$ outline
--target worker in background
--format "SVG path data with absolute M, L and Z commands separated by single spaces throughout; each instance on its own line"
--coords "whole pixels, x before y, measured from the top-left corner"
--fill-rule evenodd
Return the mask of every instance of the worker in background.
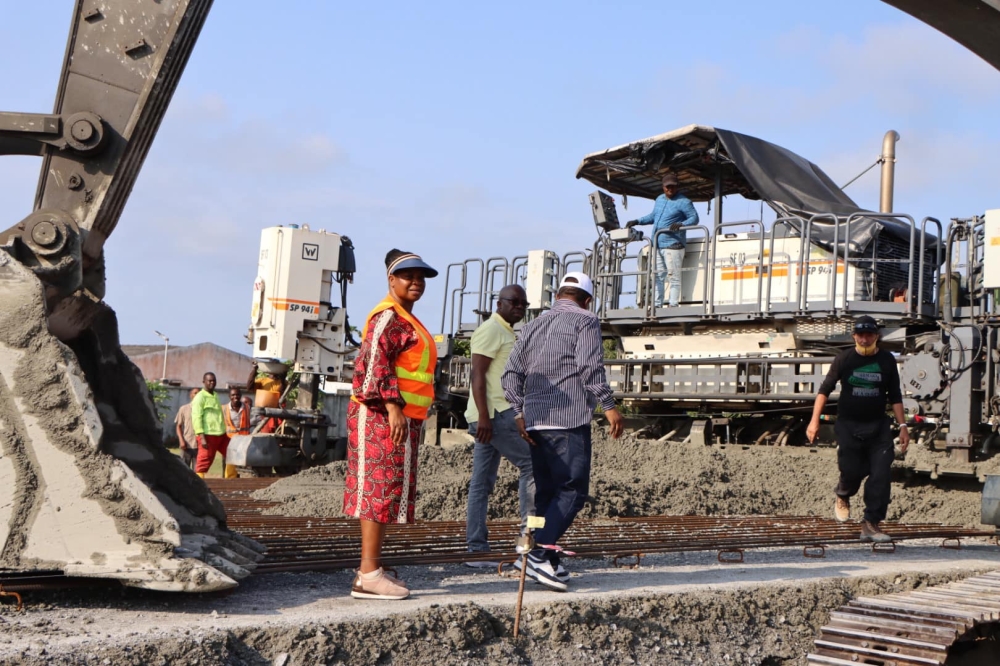
M 361 556 L 360 567 L 352 585 L 352 597 L 363 599 L 404 599 L 410 594 L 404 583 L 384 571 L 381 558 L 387 523 L 409 524 L 414 521 L 418 444 L 423 424 L 434 399 L 434 375 L 437 358 L 435 340 L 411 311 L 423 294 L 427 279 L 439 274 L 416 254 L 393 249 L 385 257 L 389 294 L 369 313 L 364 327 L 362 345 L 356 357 L 347 422 L 348 430 L 347 473 L 345 479 L 344 513 L 361 521 Z
M 236 435 L 246 435 L 250 433 L 250 411 L 243 399 L 242 393 L 240 387 L 233 387 L 229 389 L 229 404 L 222 410 L 224 419 L 227 437 L 231 438 Z
M 655 267 L 655 307 L 662 307 L 664 303 L 665 282 L 669 281 L 669 308 L 678 306 L 682 291 L 682 270 L 686 244 L 686 227 L 697 225 L 699 217 L 690 199 L 679 192 L 679 185 L 677 177 L 671 173 L 662 178 L 663 193 L 656 198 L 653 211 L 644 217 L 627 222 L 626 228 L 652 224 L 653 228 Z
M 286 406 L 280 401 L 287 384 L 284 377 L 268 371 L 260 372 L 258 362 L 254 360 L 246 386 L 248 391 L 256 392 L 258 407 L 283 408 Z M 283 420 L 276 417 L 255 416 L 251 418 L 250 428 L 255 428 L 262 419 L 266 421 L 259 431 L 262 434 L 274 433 L 281 424 Z
M 896 360 L 891 353 L 878 348 L 879 335 L 877 322 L 869 315 L 856 318 L 853 329 L 854 347 L 841 353 L 835 358 L 815 400 L 812 418 L 806 430 L 809 442 L 815 441 L 820 425 L 820 418 L 829 396 L 839 381 L 840 387 L 835 428 L 838 450 L 839 481 L 835 489 L 834 515 L 839 522 L 850 520 L 850 498 L 856 494 L 866 477 L 864 494 L 865 510 L 861 526 L 860 539 L 865 542 L 886 543 L 893 539 L 880 530 L 879 523 L 885 519 L 890 500 L 891 484 L 891 465 L 894 458 L 893 439 L 890 420 L 885 413 L 888 402 L 900 427 L 899 436 L 900 448 L 905 453 L 909 443 Z
M 189 403 L 181 405 L 175 418 L 175 427 L 182 459 L 185 465 L 193 470 L 197 456 L 198 446 L 192 420 L 192 403 L 195 397 L 199 393 L 199 389 L 193 387 L 189 392 Z
M 273 395 L 270 399 L 264 401 L 270 403 L 270 406 L 278 406 L 279 399 L 285 388 L 285 381 L 284 377 L 280 377 L 274 373 L 266 371 L 262 373 L 259 369 L 258 363 L 254 360 L 246 386 L 246 390 L 250 392 L 263 391 Z
M 588 496 L 591 465 L 591 419 L 598 403 L 603 409 L 613 438 L 621 437 L 624 421 L 616 408 L 612 390 L 606 379 L 599 318 L 590 309 L 594 288 L 591 279 L 582 272 L 570 272 L 561 280 L 553 307 L 525 326 L 514 346 L 501 379 L 506 399 L 512 407 L 520 435 L 531 446 L 536 515 L 544 517 L 545 525 L 534 534 L 538 546 L 554 546 L 570 526 Z M 527 555 L 527 575 L 551 589 L 565 592 L 569 575 L 555 550 L 539 547 Z
M 534 481 L 532 472 L 530 447 L 520 436 L 511 407 L 504 397 L 500 379 L 515 341 L 513 326 L 524 318 L 528 304 L 525 290 L 517 285 L 509 285 L 500 290 L 495 311 L 471 336 L 471 395 L 465 415 L 471 433 L 475 439 L 472 474 L 469 487 L 467 509 L 467 547 L 470 552 L 489 552 L 487 518 L 489 497 L 495 486 L 501 458 L 505 458 L 519 469 L 519 504 L 522 530 L 526 525 L 527 516 L 534 513 Z M 496 568 L 498 562 L 480 560 L 465 562 L 469 567 Z
M 214 373 L 208 372 L 203 375 L 203 388 L 195 397 L 192 403 L 192 417 L 193 427 L 199 447 L 195 470 L 199 477 L 204 478 L 214 461 L 216 454 L 220 452 L 224 459 L 228 445 L 228 439 L 221 405 L 215 392 L 216 380 Z M 235 466 L 225 465 L 224 478 L 237 478 Z

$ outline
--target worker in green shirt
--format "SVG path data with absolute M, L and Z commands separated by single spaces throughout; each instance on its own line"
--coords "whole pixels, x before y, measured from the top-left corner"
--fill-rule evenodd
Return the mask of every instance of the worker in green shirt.
M 214 461 L 216 453 L 221 453 L 224 460 L 229 441 L 226 431 L 222 409 L 215 391 L 217 377 L 211 372 L 206 372 L 203 376 L 203 389 L 197 394 L 192 402 L 192 421 L 199 449 L 195 469 L 197 476 L 204 478 Z M 237 478 L 234 465 L 225 465 L 225 478 Z

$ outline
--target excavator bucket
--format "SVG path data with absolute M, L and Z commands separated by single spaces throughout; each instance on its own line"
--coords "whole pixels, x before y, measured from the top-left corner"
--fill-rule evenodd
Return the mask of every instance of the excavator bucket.
M 43 159 L 34 212 L 12 228 L 0 232 L 0 573 L 60 571 L 70 576 L 112 578 L 130 586 L 169 591 L 212 591 L 236 586 L 263 556 L 260 545 L 225 528 L 225 511 L 203 482 L 163 446 L 161 427 L 142 375 L 121 351 L 115 314 L 104 302 L 104 242 L 114 230 L 211 5 L 211 0 L 76 0 L 53 114 L 0 113 L 0 154 L 40 155 Z
M 202 481 L 162 445 L 160 426 L 142 376 L 118 348 L 115 315 L 105 305 L 88 332 L 66 346 L 47 331 L 42 283 L 28 270 L 0 251 L 0 571 L 60 571 L 70 576 L 114 578 L 129 586 L 168 591 L 212 591 L 231 587 L 250 573 L 263 554 L 260 545 L 225 528 L 224 510 Z

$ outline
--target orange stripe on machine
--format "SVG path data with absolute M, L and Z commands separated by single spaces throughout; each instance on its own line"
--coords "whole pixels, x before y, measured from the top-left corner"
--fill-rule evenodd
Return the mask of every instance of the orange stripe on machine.
M 315 301 L 309 301 L 293 299 L 270 298 L 274 308 L 279 311 L 300 312 L 307 314 L 318 314 L 320 303 Z
M 788 262 L 784 263 L 775 263 L 768 266 L 745 266 L 737 267 L 733 266 L 721 267 L 721 279 L 725 281 L 753 279 L 759 278 L 763 267 L 763 275 L 767 276 L 769 268 L 772 277 L 786 277 L 790 274 Z M 791 274 L 828 275 L 833 273 L 833 260 L 814 260 L 807 263 L 800 271 L 797 263 L 791 264 L 794 268 Z M 836 270 L 837 274 L 844 274 L 845 266 L 843 260 L 838 260 Z

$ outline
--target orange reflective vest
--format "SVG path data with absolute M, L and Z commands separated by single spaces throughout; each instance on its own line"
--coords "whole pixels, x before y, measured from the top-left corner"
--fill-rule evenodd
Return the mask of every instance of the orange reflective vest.
M 222 411 L 226 429 L 226 434 L 230 436 L 235 435 L 245 435 L 250 433 L 249 416 L 249 409 L 244 405 L 240 412 L 240 421 L 239 426 L 235 425 L 232 420 L 230 406 L 228 403 L 222 407 Z
M 434 399 L 434 373 L 437 361 L 436 347 L 433 338 L 420 321 L 394 301 L 391 296 L 387 296 L 368 315 L 362 334 L 363 338 L 367 337 L 368 328 L 376 315 L 390 308 L 399 316 L 411 324 L 415 331 L 418 340 L 417 344 L 401 353 L 396 360 L 395 371 L 401 396 L 405 403 L 403 414 L 410 419 L 425 420 Z M 352 395 L 352 400 L 358 401 Z

